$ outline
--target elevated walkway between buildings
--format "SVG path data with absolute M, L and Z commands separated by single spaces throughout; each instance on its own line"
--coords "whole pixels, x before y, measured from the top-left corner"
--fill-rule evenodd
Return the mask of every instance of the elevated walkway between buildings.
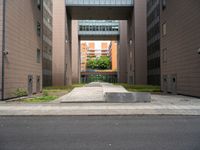
M 134 0 L 66 0 L 66 8 L 68 13 L 71 17 L 72 19 L 79 20 L 83 19 L 84 20 L 96 20 L 94 19 L 101 20 L 127 20 L 132 12 L 133 12 L 134 2 Z

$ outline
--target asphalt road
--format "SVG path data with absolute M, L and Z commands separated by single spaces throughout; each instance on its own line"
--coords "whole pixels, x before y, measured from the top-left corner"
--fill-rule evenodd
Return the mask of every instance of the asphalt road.
M 0 117 L 0 150 L 200 150 L 200 117 L 172 116 L 104 116 L 100 117 L 92 116 L 74 116 L 70 117 L 64 116 L 52 117 Z

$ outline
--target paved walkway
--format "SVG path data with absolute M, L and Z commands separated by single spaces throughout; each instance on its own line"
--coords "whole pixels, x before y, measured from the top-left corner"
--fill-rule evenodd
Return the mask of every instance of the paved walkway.
M 151 95 L 151 103 L 103 103 L 103 94 L 107 92 L 124 92 L 124 93 L 128 92 L 123 87 L 119 86 L 112 86 L 111 84 L 103 83 L 92 83 L 87 85 L 83 88 L 77 88 L 73 90 L 70 94 L 66 95 L 55 101 L 50 103 L 31 104 L 19 103 L 12 103 L 0 102 L 0 116 L 19 115 L 79 115 L 200 115 L 200 99 L 191 97 L 176 95 Z M 60 101 L 65 101 L 69 103 L 60 103 Z
M 151 95 L 152 99 L 151 103 L 54 103 L 32 104 L 22 104 L 10 103 L 0 102 L 0 115 L 27 115 L 64 115 L 200 115 L 200 99 L 177 95 L 179 96 L 165 95 L 166 96 L 160 95 Z
M 70 93 L 63 96 L 57 100 L 56 101 L 56 102 L 69 103 L 88 102 L 86 103 L 93 102 L 105 102 L 104 97 L 105 93 L 111 92 L 118 93 L 128 93 L 128 92 L 125 88 L 121 86 L 117 86 L 112 84 L 106 83 L 94 82 L 82 87 L 73 89 Z

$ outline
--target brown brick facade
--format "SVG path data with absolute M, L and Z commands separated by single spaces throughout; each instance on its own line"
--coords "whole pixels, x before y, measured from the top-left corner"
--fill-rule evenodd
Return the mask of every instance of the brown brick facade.
M 163 91 L 194 96 L 200 96 L 200 55 L 196 52 L 200 47 L 200 1 L 196 0 L 189 0 L 191 1 L 185 0 L 180 1 L 172 0 L 166 0 L 166 7 L 163 11 L 162 4 L 161 5 L 161 66 L 162 88 Z M 167 23 L 166 24 L 166 34 L 164 37 L 162 32 L 163 28 L 163 24 Z
M 42 26 L 40 26 L 41 30 L 40 37 L 38 37 L 37 32 L 38 23 L 42 24 L 42 15 L 41 10 L 38 9 L 37 1 L 31 0 L 11 0 L 13 1 L 8 0 L 6 3 L 6 25 L 5 29 L 6 29 L 5 33 L 6 39 L 5 43 L 6 49 L 9 53 L 5 57 L 5 98 L 9 98 L 17 96 L 15 93 L 18 88 L 22 89 L 28 92 L 28 75 L 32 76 L 32 92 L 30 93 L 35 93 L 42 89 L 41 85 L 42 83 L 42 63 L 41 59 L 39 64 L 37 61 L 37 50 L 40 50 L 40 53 L 42 53 Z M 40 81 L 37 80 L 38 77 L 40 77 Z

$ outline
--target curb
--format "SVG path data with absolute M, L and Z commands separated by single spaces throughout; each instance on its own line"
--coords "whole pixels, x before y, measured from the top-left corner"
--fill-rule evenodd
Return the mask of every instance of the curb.
M 42 105 L 40 106 L 0 106 L 0 116 L 64 116 L 62 115 L 69 116 L 98 116 L 125 115 L 189 115 L 200 116 L 200 106 L 160 106 L 156 105 L 152 106 L 46 106 Z

